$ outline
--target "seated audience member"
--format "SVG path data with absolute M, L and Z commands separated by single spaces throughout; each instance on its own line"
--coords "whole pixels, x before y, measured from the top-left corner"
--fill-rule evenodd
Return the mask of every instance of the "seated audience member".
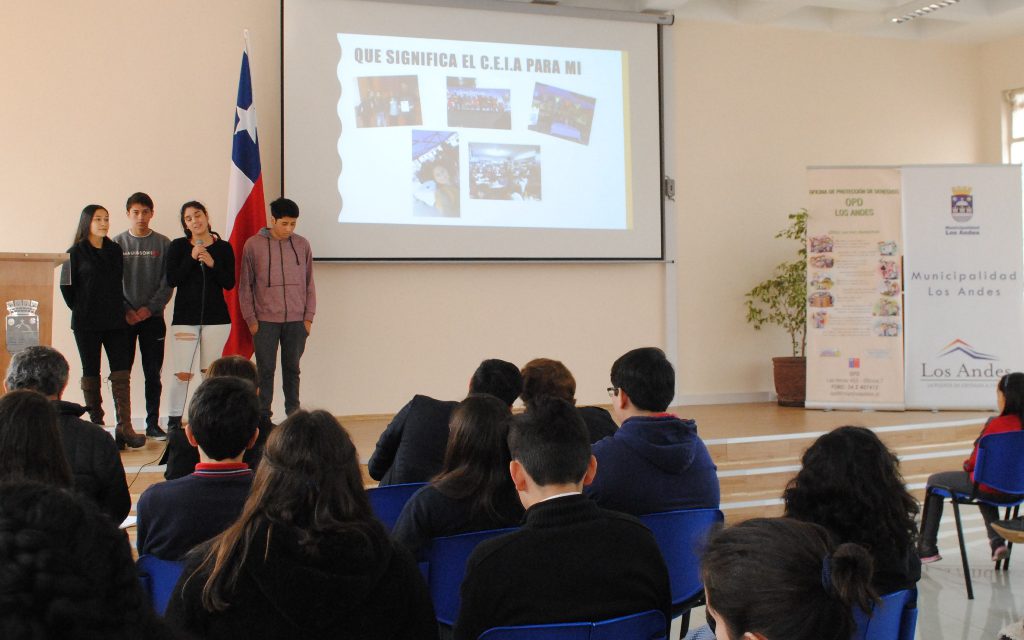
M 592 484 L 583 492 L 603 507 L 636 515 L 694 508 L 718 508 L 720 496 L 716 467 L 697 431 L 696 423 L 665 412 L 675 394 L 675 371 L 661 349 L 641 348 L 630 351 L 616 360 L 611 369 L 612 414 L 621 426 L 613 435 L 596 443 L 592 451 L 598 462 L 598 473 Z
M 461 608 L 454 632 L 456 640 L 474 640 L 486 629 L 501 626 L 602 620 L 649 610 L 663 611 L 668 619 L 671 597 L 667 569 L 651 532 L 632 516 L 603 509 L 581 495 L 581 488 L 593 478 L 598 464 L 590 453 L 586 427 L 571 403 L 556 398 L 536 397 L 526 413 L 513 419 L 508 439 L 511 453 L 510 473 L 526 511 L 522 529 L 481 543 L 470 556 L 461 592 Z
M 544 395 L 558 397 L 575 404 L 576 381 L 569 370 L 559 361 L 539 357 L 527 363 L 522 370 L 523 382 L 522 401 L 528 407 L 533 398 Z M 591 444 L 603 438 L 614 434 L 617 428 L 616 424 L 607 410 L 594 406 L 576 407 L 587 427 Z
M 379 480 L 381 486 L 406 483 L 427 482 L 441 471 L 449 435 L 449 420 L 457 402 L 442 401 L 421 395 L 417 395 L 402 408 L 382 433 L 368 462 L 368 473 L 374 480 Z M 469 393 L 486 393 L 496 396 L 510 407 L 521 394 L 522 380 L 519 370 L 514 364 L 496 359 L 487 359 L 479 365 L 469 382 Z
M 191 474 L 199 461 L 198 450 L 190 444 L 183 429 L 173 427 L 168 435 L 168 443 L 161 463 L 166 463 L 165 479 L 171 480 Z M 220 377 L 234 377 L 248 381 L 254 385 L 259 395 L 259 382 L 255 363 L 238 355 L 220 357 L 212 363 L 207 370 L 205 379 Z M 266 440 L 274 426 L 268 414 L 261 414 L 259 425 L 259 433 L 255 446 L 246 450 L 242 461 L 249 465 L 250 469 L 256 471 Z
M 241 516 L 223 533 L 191 553 L 165 615 L 168 622 L 200 638 L 300 638 L 310 640 L 344 637 L 372 640 L 437 639 L 437 626 L 429 593 L 412 555 L 400 545 L 394 544 L 373 514 L 363 486 L 356 450 L 348 434 L 328 412 L 297 410 L 274 429 Z
M 65 456 L 57 423 L 56 412 L 51 402 L 39 393 L 27 389 L 8 392 L 0 398 L 0 482 L 23 481 L 39 482 L 63 488 L 70 488 L 72 484 L 72 472 Z
M 223 377 L 206 379 L 196 390 L 189 406 L 188 421 L 184 430 L 190 444 L 198 449 L 200 461 L 191 475 L 151 485 L 140 497 L 137 507 L 137 549 L 140 554 L 150 554 L 167 560 L 179 560 L 195 546 L 219 534 L 238 517 L 252 484 L 253 473 L 242 460 L 244 451 L 257 439 L 260 407 L 254 386 L 239 378 Z
M 467 532 L 508 527 L 518 525 L 523 515 L 523 508 L 508 472 L 510 458 L 507 441 L 508 427 L 511 414 L 508 404 L 488 394 L 472 394 L 456 406 L 451 419 L 451 431 L 442 471 L 429 485 L 418 490 L 405 505 L 392 532 L 392 537 L 417 555 L 433 538 Z
M 989 419 L 974 444 L 974 448 L 969 458 L 963 462 L 963 470 L 943 472 L 930 475 L 927 481 L 918 552 L 922 563 L 929 563 L 941 559 L 937 545 L 938 530 L 944 505 L 944 497 L 933 492 L 933 487 L 938 486 L 958 492 L 971 493 L 974 487 L 974 469 L 980 440 L 987 435 L 1021 430 L 1024 426 L 1024 373 L 1016 372 L 1002 376 L 997 385 L 997 402 L 1000 415 Z M 997 561 L 1006 557 L 1008 550 L 1005 539 L 991 525 L 999 519 L 998 508 L 991 505 L 978 503 L 978 507 L 983 519 L 990 545 L 992 561 Z M 983 484 L 978 487 L 980 493 L 996 499 L 1013 499 L 1020 496 L 1009 496 Z
M 91 500 L 48 485 L 21 482 L 0 484 L 0 573 L 3 577 L 3 596 L 0 600 L 0 637 L 11 640 L 79 640 L 99 638 L 117 640 L 149 639 L 158 640 L 173 637 L 156 617 L 142 591 L 127 538 Z
M 708 612 L 714 620 L 717 638 L 727 640 L 849 640 L 854 629 L 853 606 L 869 611 L 874 595 L 870 586 L 872 568 L 870 555 L 860 546 L 848 543 L 834 547 L 828 532 L 821 526 L 788 518 L 748 520 L 720 531 L 712 536 L 705 551 L 702 566 Z
M 900 472 L 898 459 L 871 430 L 860 427 L 845 426 L 819 437 L 803 455 L 801 471 L 789 482 L 784 494 L 786 516 L 824 526 L 839 543 L 855 543 L 865 548 L 872 556 L 874 569 L 873 586 L 879 594 L 914 588 L 921 575 L 921 567 L 915 548 L 917 529 L 914 518 L 918 511 L 917 503 L 907 490 Z
M 74 490 L 93 499 L 103 512 L 107 514 L 115 524 L 120 524 L 130 512 L 131 502 L 122 461 L 114 440 L 102 427 L 79 418 L 86 412 L 86 407 L 61 399 L 69 378 L 69 364 L 61 353 L 49 346 L 31 346 L 12 355 L 5 381 L 6 391 L 26 389 L 38 392 L 52 402 L 57 414 L 57 422 L 64 453 L 72 472 Z

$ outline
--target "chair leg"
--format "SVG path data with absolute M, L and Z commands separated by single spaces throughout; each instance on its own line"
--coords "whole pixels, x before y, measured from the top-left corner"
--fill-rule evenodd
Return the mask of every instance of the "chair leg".
M 974 598 L 967 553 L 964 541 L 959 505 L 957 501 L 953 498 L 952 503 L 957 530 L 958 539 L 962 561 L 967 596 L 969 600 L 973 600 Z
M 1007 553 L 1002 563 L 1002 571 L 1008 571 L 1010 559 L 1012 554 L 1013 542 L 1008 540 L 1007 541 Z M 1007 520 L 1017 518 L 1019 514 L 1020 504 L 1013 507 L 1011 516 L 1011 508 L 1007 506 L 1005 515 Z M 998 563 L 996 569 L 999 569 Z

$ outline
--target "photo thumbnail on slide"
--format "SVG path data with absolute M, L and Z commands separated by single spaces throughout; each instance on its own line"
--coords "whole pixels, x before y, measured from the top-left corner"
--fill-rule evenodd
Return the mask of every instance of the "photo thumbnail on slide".
M 459 138 L 456 132 L 438 131 L 412 130 L 413 183 L 413 215 L 432 217 L 458 217 L 460 213 L 459 164 Z
M 507 130 L 512 128 L 511 95 L 510 89 L 476 87 L 476 78 L 448 77 L 447 88 L 448 127 L 503 129 Z
M 495 200 L 521 200 L 541 201 L 541 147 L 532 145 L 469 143 L 470 197 L 474 199 Z
M 358 78 L 359 96 L 360 101 L 356 108 L 357 127 L 361 127 L 417 126 L 422 125 L 422 114 L 418 78 L 412 74 L 407 76 L 378 76 Z
M 529 129 L 586 145 L 590 138 L 596 103 L 595 98 L 537 82 L 534 89 Z

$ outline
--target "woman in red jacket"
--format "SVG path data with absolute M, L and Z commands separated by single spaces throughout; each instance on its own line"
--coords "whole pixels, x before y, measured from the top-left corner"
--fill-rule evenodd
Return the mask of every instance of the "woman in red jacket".
M 997 399 L 1000 416 L 989 419 L 975 443 L 971 455 L 963 464 L 963 471 L 939 472 L 928 477 L 918 553 L 922 563 L 929 563 L 941 559 L 937 546 L 937 534 L 944 501 L 943 496 L 933 493 L 933 487 L 942 487 L 956 492 L 969 493 L 973 490 L 975 464 L 979 441 L 986 435 L 1020 430 L 1024 424 L 1024 373 L 1016 372 L 1002 376 L 997 385 Z M 1005 540 L 990 527 L 992 522 L 998 520 L 998 508 L 990 505 L 979 504 L 992 552 L 992 560 L 997 561 L 1004 558 L 1008 552 Z M 979 485 L 979 492 L 995 499 L 1002 499 L 1011 497 L 985 485 Z

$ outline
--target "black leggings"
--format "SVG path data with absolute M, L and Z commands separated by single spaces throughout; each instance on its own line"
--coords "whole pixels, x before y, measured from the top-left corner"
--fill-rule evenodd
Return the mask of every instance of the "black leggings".
M 106 351 L 109 368 L 111 372 L 118 371 L 129 371 L 132 366 L 134 346 L 131 335 L 127 328 L 108 330 L 74 330 L 75 341 L 79 352 L 84 377 L 99 377 L 101 366 L 101 349 Z

